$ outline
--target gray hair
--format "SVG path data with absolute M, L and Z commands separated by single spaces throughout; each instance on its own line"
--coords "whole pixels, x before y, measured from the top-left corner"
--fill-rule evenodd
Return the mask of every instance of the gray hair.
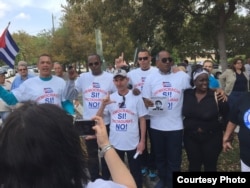
M 28 66 L 27 62 L 23 61 L 19 61 L 18 63 L 18 67 L 23 66 L 27 67 Z

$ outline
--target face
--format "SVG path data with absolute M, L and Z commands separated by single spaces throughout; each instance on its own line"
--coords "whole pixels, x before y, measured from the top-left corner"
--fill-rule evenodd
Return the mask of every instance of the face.
M 161 107 L 162 106 L 161 102 L 157 101 L 159 102 L 156 102 L 155 106 L 156 104 L 156 107 Z
M 211 73 L 213 69 L 213 64 L 210 62 L 204 62 L 203 67 L 204 68 L 207 70 L 208 70 L 209 73 Z
M 208 78 L 208 74 L 204 73 L 200 75 L 199 75 L 194 82 L 194 86 L 196 86 L 196 90 L 198 91 L 202 91 L 203 92 L 207 91 L 208 87 L 209 80 Z
M 54 64 L 53 68 L 55 72 L 55 76 L 56 75 L 60 77 L 63 76 L 63 70 L 62 66 L 58 64 Z
M 93 75 L 98 75 L 102 73 L 101 66 L 101 62 L 99 58 L 97 57 L 99 56 L 93 55 L 91 56 L 89 56 L 88 59 L 88 66 L 92 72 Z
M 237 60 L 237 61 L 234 65 L 235 69 L 238 70 L 242 69 L 243 63 L 241 60 Z
M 51 75 L 51 71 L 53 67 L 53 64 L 50 57 L 48 56 L 42 56 L 39 58 L 38 67 L 40 73 L 40 77 L 50 77 Z
M 119 93 L 119 91 L 125 91 L 129 88 L 127 87 L 128 85 L 129 78 L 120 76 L 116 76 L 113 80 L 114 83 Z
M 5 80 L 5 74 L 0 74 L 0 84 L 4 84 Z
M 166 73 L 170 72 L 171 68 L 173 62 L 171 61 L 169 61 L 170 55 L 167 51 L 163 51 L 159 53 L 159 58 L 156 62 L 157 67 L 158 67 L 161 72 Z
M 22 77 L 26 77 L 28 73 L 28 70 L 26 66 L 19 66 L 18 68 L 18 72 L 21 76 Z
M 141 69 L 144 70 L 146 70 L 150 68 L 151 56 L 147 53 L 149 52 L 139 52 L 138 55 L 138 64 L 139 64 Z

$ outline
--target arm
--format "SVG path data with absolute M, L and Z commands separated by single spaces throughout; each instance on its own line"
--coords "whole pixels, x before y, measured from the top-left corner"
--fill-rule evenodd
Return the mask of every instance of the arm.
M 232 145 L 231 144 L 231 139 L 230 139 L 233 132 L 236 127 L 236 124 L 235 124 L 230 121 L 229 121 L 227 125 L 227 127 L 223 137 L 223 151 L 225 152 L 229 150 L 229 149 L 233 149 Z
M 17 98 L 16 98 L 12 92 L 9 92 L 6 90 L 1 86 L 0 87 L 0 98 L 1 98 L 9 105 L 16 105 L 18 102 Z
M 139 118 L 140 132 L 140 141 L 138 145 L 137 146 L 137 151 L 141 152 L 139 153 L 142 154 L 142 152 L 143 152 L 145 148 L 146 132 L 146 121 L 145 117 L 141 117 Z
M 62 104 L 62 107 L 68 114 L 73 115 L 75 114 L 74 107 L 73 103 L 71 101 L 67 100 L 65 101 L 64 101 L 60 104 Z
M 96 114 L 98 116 L 103 117 L 103 113 L 106 105 L 104 105 L 106 104 L 102 102 L 101 105 Z
M 215 91 L 217 96 L 218 100 L 220 100 L 224 102 L 225 101 L 227 101 L 227 96 L 224 91 L 223 89 L 219 88 L 214 89 L 212 88 L 211 90 Z
M 227 69 L 226 71 L 222 73 L 219 77 L 219 79 L 220 85 L 222 89 L 225 89 L 226 81 Z
M 110 98 L 109 93 L 102 101 L 101 105 L 98 111 L 97 111 L 96 115 L 99 116 L 103 117 L 103 113 L 106 106 L 107 105 L 113 103 L 115 103 L 115 101 L 111 101 Z
M 111 174 L 112 180 L 117 183 L 121 184 L 128 187 L 129 188 L 136 188 L 136 185 L 134 180 L 130 172 L 126 166 L 122 161 L 118 155 L 113 147 L 110 147 L 104 154 L 104 158 Z M 96 116 L 93 118 L 96 122 L 96 124 L 93 128 L 96 132 L 97 141 L 98 145 L 100 148 L 104 148 L 105 146 L 110 145 L 110 143 L 108 139 L 107 131 L 102 118 L 98 116 Z
M 146 107 L 146 108 L 151 107 L 155 106 L 154 105 L 154 104 L 150 99 L 144 98 L 143 99 L 144 103 Z
M 72 100 L 77 99 L 79 93 L 75 86 L 75 82 L 78 76 L 78 74 L 76 70 L 73 67 L 68 70 L 68 76 L 69 80 L 66 81 L 66 84 L 64 92 L 64 96 L 66 100 L 74 101 Z
M 221 118 L 220 120 L 222 125 L 223 131 L 227 130 L 226 129 L 227 123 L 228 125 L 229 111 L 229 105 L 227 101 L 224 101 L 224 102 L 220 100 L 218 100 L 218 102 L 219 114 Z
M 64 93 L 64 95 L 66 100 L 70 100 L 72 101 L 77 98 L 79 93 L 78 92 L 76 88 L 75 90 L 75 81 L 73 80 L 68 80 L 67 79 L 65 88 Z

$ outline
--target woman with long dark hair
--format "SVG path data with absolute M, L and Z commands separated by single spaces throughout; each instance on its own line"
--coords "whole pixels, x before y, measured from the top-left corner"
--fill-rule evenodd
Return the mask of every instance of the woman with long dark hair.
M 16 188 L 82 188 L 104 187 L 111 188 L 137 187 L 129 171 L 110 144 L 108 138 L 105 125 L 101 117 L 92 117 L 96 124 L 93 128 L 95 130 L 98 145 L 106 161 L 112 177 L 112 181 L 107 181 L 99 179 L 91 183 L 86 162 L 88 156 L 84 152 L 86 148 L 73 125 L 73 118 L 62 109 L 55 105 L 51 104 L 37 104 L 33 102 L 25 102 L 24 104 L 9 115 L 4 124 L 3 128 L 0 132 L 0 184 L 2 188 L 7 188 L 11 187 Z
M 240 97 L 244 94 L 249 90 L 248 82 L 249 78 L 247 72 L 246 74 L 245 68 L 243 64 L 243 60 L 240 58 L 235 58 L 229 69 L 225 70 L 219 77 L 220 84 L 222 89 L 225 91 L 226 95 L 228 95 L 228 102 L 231 108 L 232 106 L 238 99 Z

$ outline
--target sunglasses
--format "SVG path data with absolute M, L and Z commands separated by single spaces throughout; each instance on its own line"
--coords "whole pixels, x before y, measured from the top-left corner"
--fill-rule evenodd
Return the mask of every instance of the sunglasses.
M 139 62 L 140 61 L 145 60 L 143 61 L 148 60 L 148 57 L 138 57 Z
M 161 61 L 162 63 L 166 63 L 169 62 L 170 63 L 174 60 L 170 57 L 166 58 L 162 58 Z
M 119 104 L 119 108 L 123 108 L 125 104 L 125 100 L 126 100 L 125 96 L 121 96 L 124 98 L 123 99 L 122 103 Z
M 25 68 L 23 69 L 17 69 L 20 71 L 26 71 L 28 69 Z
M 99 64 L 99 62 L 96 62 L 92 63 L 88 63 L 88 67 L 89 66 L 91 67 L 95 65 L 96 66 L 100 65 Z

